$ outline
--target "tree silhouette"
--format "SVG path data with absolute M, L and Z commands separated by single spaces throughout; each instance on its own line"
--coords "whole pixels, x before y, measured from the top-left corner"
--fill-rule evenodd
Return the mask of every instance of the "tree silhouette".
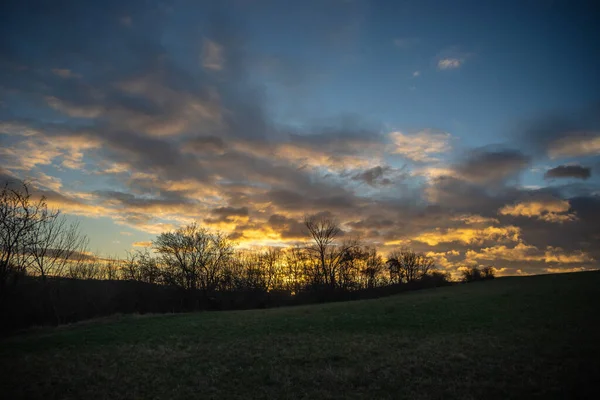
M 335 289 L 338 285 L 338 281 L 340 269 L 350 256 L 352 251 L 358 246 L 358 242 L 354 240 L 347 240 L 338 244 L 336 240 L 342 232 L 337 221 L 335 219 L 325 216 L 314 215 L 305 217 L 304 223 L 314 244 L 307 248 L 317 260 L 316 279 L 315 280 L 331 289 Z
M 194 223 L 173 231 L 160 234 L 153 243 L 154 250 L 158 253 L 170 283 L 192 291 L 198 289 L 207 294 L 214 292 L 224 277 L 226 267 L 231 261 L 234 248 L 232 242 L 220 233 L 212 233 Z
M 388 257 L 387 262 L 390 273 L 390 281 L 397 283 L 405 282 L 409 283 L 422 278 L 435 268 L 435 263 L 433 259 L 421 253 L 417 253 L 411 249 L 406 248 L 391 252 Z

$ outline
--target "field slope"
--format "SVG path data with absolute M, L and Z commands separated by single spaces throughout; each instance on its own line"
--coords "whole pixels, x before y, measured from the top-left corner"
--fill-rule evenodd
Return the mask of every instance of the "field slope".
M 408 293 L 383 299 L 277 309 L 154 316 L 123 316 L 51 329 L 42 329 L 17 337 L 0 340 L 0 397 L 7 399 L 28 398 L 93 399 L 290 398 L 324 399 L 371 398 L 375 399 L 424 398 L 592 398 L 595 378 L 600 377 L 600 272 L 511 278 Z

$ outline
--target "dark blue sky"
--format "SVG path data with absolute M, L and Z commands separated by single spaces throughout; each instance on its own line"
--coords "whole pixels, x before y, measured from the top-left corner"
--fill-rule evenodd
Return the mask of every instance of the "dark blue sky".
M 600 157 L 600 52 L 599 12 L 594 1 L 369 1 L 351 0 L 297 1 L 110 1 L 102 2 L 50 1 L 6 1 L 0 11 L 0 178 L 30 178 L 52 203 L 80 221 L 101 253 L 121 252 L 151 239 L 156 233 L 193 220 L 227 232 L 243 245 L 290 244 L 301 238 L 299 221 L 306 212 L 330 212 L 344 222 L 345 229 L 386 250 L 403 244 L 434 254 L 440 264 L 452 270 L 469 263 L 498 262 L 514 274 L 526 264 L 531 272 L 589 267 L 597 261 L 598 220 Z

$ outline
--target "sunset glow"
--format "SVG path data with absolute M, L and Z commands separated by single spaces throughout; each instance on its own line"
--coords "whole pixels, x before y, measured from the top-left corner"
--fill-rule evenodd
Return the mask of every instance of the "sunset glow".
M 30 182 L 36 193 L 79 224 L 90 240 L 90 250 L 104 257 L 123 257 L 127 251 L 148 247 L 157 234 L 191 223 L 225 233 L 242 248 L 295 245 L 307 239 L 303 216 L 322 212 L 339 220 L 345 235 L 375 246 L 383 256 L 396 247 L 409 247 L 435 258 L 437 267 L 455 275 L 465 265 L 494 265 L 502 276 L 595 269 L 600 255 L 600 89 L 597 21 L 578 4 L 531 1 L 510 9 L 501 2 L 468 2 L 470 12 L 458 12 L 446 2 L 410 2 L 324 1 L 294 2 L 289 1 L 214 1 L 121 2 L 68 2 L 68 12 L 50 4 L 31 9 L 18 2 L 6 8 L 0 30 L 0 181 L 21 179 Z

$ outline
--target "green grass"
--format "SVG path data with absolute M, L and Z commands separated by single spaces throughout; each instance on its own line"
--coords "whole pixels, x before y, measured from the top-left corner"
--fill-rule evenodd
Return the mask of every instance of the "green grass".
M 600 271 L 572 274 L 511 278 L 408 293 L 383 299 L 264 310 L 145 316 L 120 316 L 56 328 L 42 328 L 0 341 L 0 398 L 116 399 L 265 398 L 347 399 L 354 398 L 382 399 L 479 398 L 591 398 L 596 386 L 591 383 L 600 376 L 600 309 L 599 305 Z

